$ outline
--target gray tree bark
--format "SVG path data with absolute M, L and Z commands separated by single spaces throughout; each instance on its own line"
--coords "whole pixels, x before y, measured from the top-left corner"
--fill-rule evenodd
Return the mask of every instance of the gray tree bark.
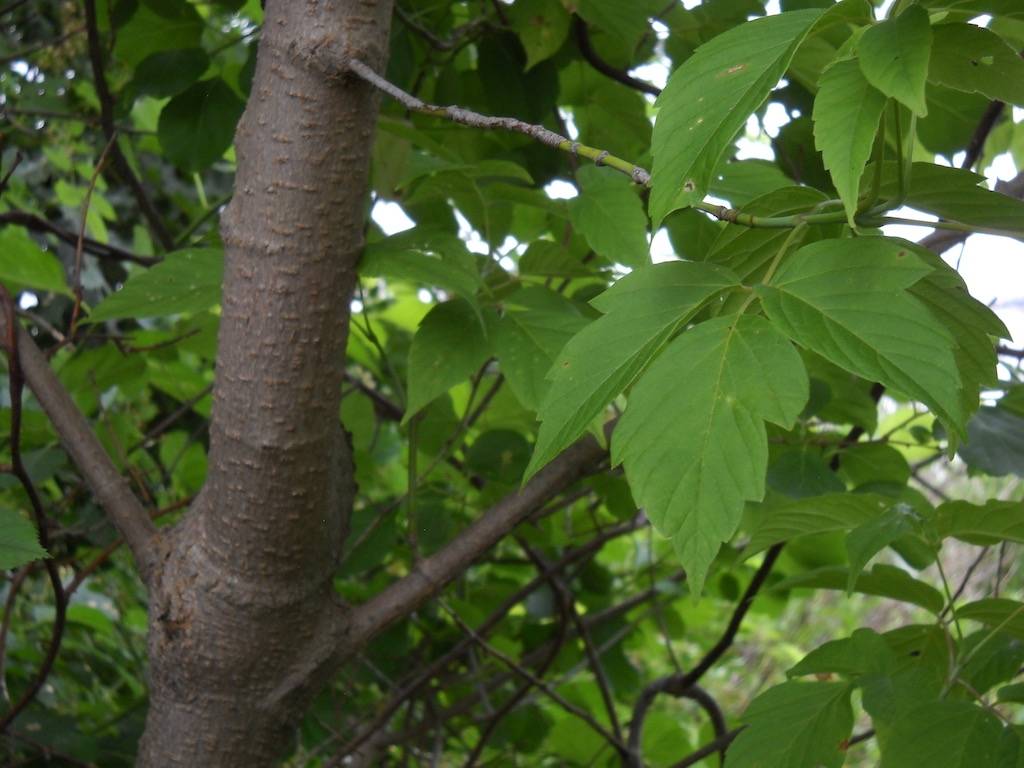
M 378 102 L 373 90 L 356 78 L 337 77 L 338 65 L 351 55 L 378 67 L 386 56 L 391 0 L 270 0 L 267 5 L 252 93 L 236 134 L 237 172 L 234 197 L 221 222 L 226 259 L 207 483 L 186 520 L 161 539 L 158 562 L 150 578 L 150 708 L 138 760 L 139 766 L 272 766 L 290 748 L 295 728 L 337 650 L 339 612 L 330 584 L 354 493 L 349 448 L 338 419 L 349 315 L 366 212 L 369 164 Z

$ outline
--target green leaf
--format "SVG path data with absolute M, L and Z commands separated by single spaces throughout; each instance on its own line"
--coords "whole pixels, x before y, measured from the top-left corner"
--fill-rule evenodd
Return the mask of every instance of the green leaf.
M 989 14 L 1000 17 L 1019 19 L 1024 19 L 1024 7 L 1020 6 L 1018 0 L 922 0 L 922 5 L 927 8 L 944 9 L 959 12 L 964 12 L 974 16 L 981 14 Z
M 783 75 L 796 49 L 821 14 L 821 10 L 804 10 L 770 16 L 739 25 L 703 45 L 673 73 L 657 102 L 659 111 L 653 134 L 653 170 L 650 214 L 656 229 L 668 213 L 700 201 L 708 190 L 721 157 L 749 116 L 760 106 Z
M 866 674 L 889 672 L 895 663 L 893 654 L 884 637 L 871 630 L 862 628 L 855 631 L 850 637 L 828 642 L 812 651 L 786 673 L 789 678 L 810 675 L 839 674 L 852 679 Z
M 434 399 L 471 376 L 483 365 L 490 353 L 484 330 L 473 307 L 463 299 L 455 299 L 434 306 L 423 318 L 413 338 L 409 353 L 407 402 L 403 424 Z
M 203 21 L 196 8 L 185 0 L 161 0 L 157 2 L 123 3 L 135 9 L 129 21 L 117 30 L 114 52 L 116 59 L 131 66 L 136 65 L 154 52 L 168 50 L 195 47 L 199 45 L 204 26 Z
M 963 500 L 950 501 L 942 504 L 934 511 L 933 523 L 939 536 L 956 538 L 972 543 L 992 544 L 997 540 L 1004 540 L 1024 543 L 1024 505 L 1021 501 L 1011 502 L 992 499 L 979 506 Z
M 368 244 L 359 265 L 360 275 L 371 275 L 408 281 L 417 284 L 441 288 L 458 293 L 462 298 L 473 299 L 481 283 L 474 256 L 467 251 L 464 243 L 456 235 L 440 232 L 423 232 L 418 227 L 372 243 Z
M 1014 679 L 1024 663 L 1024 640 L 1004 632 L 993 632 L 984 628 L 964 638 L 958 650 L 958 657 L 966 660 L 957 677 L 969 685 L 971 690 L 983 695 L 999 683 Z
M 815 144 L 821 153 L 844 206 L 851 226 L 857 209 L 861 176 L 870 157 L 879 123 L 886 104 L 886 97 L 868 83 L 855 60 L 843 60 L 836 63 L 822 75 L 813 110 Z
M 769 318 L 793 340 L 863 378 L 880 382 L 923 401 L 956 431 L 964 430 L 959 388 L 960 381 L 953 355 L 954 339 L 906 289 L 932 270 L 899 243 L 884 238 L 866 238 L 822 241 L 803 247 L 782 265 L 771 285 L 756 287 Z
M 994 476 L 1013 474 L 1024 478 L 1024 417 L 1003 408 L 987 406 L 979 409 L 967 424 L 967 439 L 958 449 L 959 455 L 969 466 Z
M 576 439 L 611 400 L 629 386 L 674 333 L 709 299 L 740 281 L 727 270 L 715 265 L 684 262 L 667 262 L 636 271 L 621 279 L 592 303 L 607 314 L 585 327 L 566 344 L 547 376 L 552 381 L 538 412 L 541 424 L 534 455 L 526 474 L 527 479 Z
M 1005 598 L 988 598 L 969 603 L 956 609 L 957 619 L 973 620 L 995 629 L 1012 634 L 1018 638 L 1024 639 L 1024 603 Z
M 153 53 L 137 65 L 130 85 L 136 94 L 164 98 L 171 97 L 185 90 L 201 77 L 210 65 L 210 58 L 203 48 L 184 48 Z
M 8 225 L 0 230 L 0 279 L 12 288 L 27 288 L 70 295 L 62 265 L 52 253 L 42 250 L 23 228 Z
M 827 495 L 780 503 L 766 503 L 755 507 L 760 522 L 754 530 L 744 552 L 745 556 L 751 556 L 775 544 L 801 536 L 836 531 L 851 530 L 880 517 L 894 507 L 898 502 L 891 498 L 874 494 L 862 493 L 835 493 Z
M 846 592 L 851 593 L 858 578 L 866 565 L 876 554 L 902 537 L 919 529 L 922 520 L 915 510 L 909 505 L 901 503 L 894 506 L 882 515 L 859 526 L 848 534 L 845 541 L 849 562 L 849 571 Z
M 957 221 L 979 230 L 989 229 L 1024 240 L 1024 201 L 978 186 L 984 182 L 983 177 L 966 170 L 925 163 L 913 163 L 910 187 L 906 202 L 908 206 L 944 219 Z M 896 191 L 896 182 L 888 177 L 882 188 L 883 195 L 893 195 Z
M 856 580 L 852 592 L 883 597 L 919 606 L 937 615 L 946 604 L 941 593 L 929 584 L 914 578 L 901 568 L 877 563 L 869 570 L 862 573 Z M 772 588 L 779 591 L 797 588 L 810 588 L 846 591 L 849 580 L 847 567 L 826 566 L 804 573 L 795 575 L 775 584 Z
M 40 546 L 36 529 L 34 525 L 15 510 L 0 507 L 0 569 L 5 570 L 16 568 L 35 560 L 48 557 L 47 552 Z
M 572 302 L 551 290 L 539 287 L 522 288 L 504 301 L 505 313 L 494 326 L 491 337 L 504 374 L 513 392 L 522 404 L 532 410 L 537 410 L 549 385 L 545 378 L 556 357 L 571 337 L 586 326 L 587 321 Z
M 785 450 L 777 457 L 768 468 L 767 479 L 768 487 L 792 498 L 802 498 L 820 496 L 831 493 L 841 493 L 846 488 L 822 457 L 820 450 L 812 447 L 804 446 Z
M 517 32 L 527 55 L 526 69 L 529 69 L 537 63 L 554 55 L 562 45 L 568 35 L 570 19 L 569 15 L 559 2 L 550 2 L 550 0 L 519 0 L 507 12 L 513 27 Z
M 695 595 L 699 593 L 708 568 L 721 544 L 735 533 L 745 500 L 759 500 L 764 494 L 767 447 L 764 420 L 787 428 L 795 421 L 807 400 L 808 386 L 805 370 L 797 352 L 764 318 L 742 314 L 709 320 L 683 333 L 669 345 L 633 388 L 624 414 L 612 435 L 612 461 L 623 464 L 636 501 L 643 507 L 656 529 L 672 539 Z
M 641 202 L 628 179 L 613 171 L 592 166 L 583 166 L 575 173 L 582 189 L 581 194 L 570 202 L 570 212 L 573 225 L 586 239 L 591 248 L 599 255 L 610 260 L 633 268 L 642 267 L 650 263 L 647 235 L 647 219 Z
M 973 768 L 996 765 L 1003 727 L 999 719 L 981 707 L 964 702 L 935 701 L 914 708 L 888 725 L 883 743 L 881 768 Z
M 725 768 L 806 768 L 813 766 L 836 768 L 843 764 L 846 752 L 846 742 L 853 728 L 853 713 L 849 698 L 853 688 L 849 683 L 791 681 L 770 688 L 752 701 L 741 719 L 749 725 L 736 738 L 727 751 Z
M 121 290 L 108 296 L 93 309 L 88 318 L 88 322 L 98 322 L 119 318 L 156 317 L 204 311 L 219 304 L 223 271 L 223 255 L 219 249 L 196 248 L 171 252 L 159 263 L 146 271 L 133 274 Z
M 934 37 L 928 76 L 929 80 L 961 91 L 981 93 L 991 99 L 1024 106 L 1024 61 L 1000 36 L 989 30 L 973 24 L 950 23 L 937 25 L 933 31 Z
M 200 171 L 219 160 L 232 143 L 236 125 L 244 109 L 244 104 L 226 82 L 219 78 L 213 78 L 197 83 L 171 99 L 161 111 L 157 129 L 159 141 L 168 159 L 184 171 L 189 173 Z
M 894 19 L 887 20 L 866 29 L 859 42 L 859 60 L 861 68 L 868 82 L 884 94 L 897 100 L 909 108 L 921 118 L 927 114 L 925 91 L 932 41 L 932 32 L 928 13 L 918 5 L 913 5 L 902 12 Z

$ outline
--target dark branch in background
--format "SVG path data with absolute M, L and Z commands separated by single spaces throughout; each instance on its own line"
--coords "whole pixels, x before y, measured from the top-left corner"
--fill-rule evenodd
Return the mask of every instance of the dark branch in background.
M 643 724 L 649 709 L 658 695 L 664 693 L 675 696 L 684 696 L 726 652 L 733 644 L 746 614 L 769 575 L 785 544 L 776 544 L 767 550 L 763 560 L 737 605 L 724 632 L 718 641 L 689 672 L 670 675 L 656 680 L 644 688 L 635 704 L 630 725 L 629 744 L 632 768 L 643 768 L 641 749 Z
M 405 700 L 414 694 L 416 690 L 454 661 L 462 657 L 473 645 L 472 641 L 466 638 L 418 672 L 411 680 L 393 692 L 370 722 L 358 731 L 336 756 L 340 760 L 354 752 L 381 730 Z M 550 571 L 560 571 L 595 554 L 608 541 L 635 531 L 647 522 L 642 515 L 636 515 L 633 519 L 608 528 L 586 544 L 568 551 L 561 558 L 551 565 Z M 475 630 L 479 636 L 485 636 L 500 623 L 512 608 L 538 589 L 547 579 L 545 571 L 504 600 Z
M 135 558 L 141 577 L 146 581 L 157 558 L 153 545 L 157 531 L 149 516 L 111 461 L 91 427 L 52 370 L 43 354 L 29 335 L 15 323 L 3 317 L 3 326 L 0 331 L 5 335 L 16 332 L 20 372 L 55 428 L 62 445 L 85 479 L 97 502 L 101 506 L 125 540 Z
M 961 168 L 971 170 L 980 157 L 988 137 L 1005 110 L 1005 103 L 1001 101 L 993 101 L 989 105 L 978 124 L 967 146 Z
M 593 437 L 588 436 L 573 444 L 537 474 L 518 491 L 504 498 L 491 508 L 477 521 L 433 555 L 419 561 L 407 575 L 365 603 L 341 616 L 340 630 L 346 641 L 343 645 L 350 650 L 360 647 L 372 637 L 438 593 L 478 557 L 492 547 L 534 511 L 585 476 L 604 459 L 606 452 Z
M 520 542 L 531 558 L 537 557 L 535 561 L 541 576 L 547 580 L 554 594 L 558 596 L 558 605 L 560 616 L 558 624 L 558 632 L 548 651 L 535 668 L 533 673 L 536 678 L 542 679 L 557 657 L 567 638 L 571 613 L 575 613 L 574 596 L 565 585 L 559 574 L 540 558 L 525 543 Z M 533 683 L 528 680 L 521 684 L 488 720 L 481 731 L 478 739 L 463 768 L 474 768 L 483 750 L 493 733 L 503 720 L 522 700 L 533 688 Z M 616 737 L 622 738 L 616 726 Z M 475 637 L 481 637 L 478 632 Z
M 0 213 L 0 225 L 15 224 L 37 232 L 52 234 L 62 241 L 75 247 L 78 239 L 76 234 L 61 228 L 37 215 L 19 210 L 12 210 Z M 83 250 L 88 253 L 101 259 L 116 261 L 126 261 L 145 266 L 152 266 L 162 260 L 157 257 L 140 256 L 125 250 L 85 237 L 83 241 Z
M 573 29 L 577 45 L 583 58 L 598 72 L 613 80 L 631 88 L 656 97 L 660 95 L 661 89 L 650 83 L 633 77 L 627 72 L 617 68 L 602 59 L 592 46 L 587 25 L 581 18 L 576 15 L 573 19 Z
M 744 726 L 739 727 L 723 734 L 708 744 L 692 753 L 680 761 L 674 764 L 671 768 L 689 768 L 695 765 L 707 757 L 717 752 L 724 754 L 724 752 L 740 732 Z
M 10 399 L 10 431 L 9 444 L 11 456 L 10 471 L 19 481 L 29 500 L 42 549 L 49 551 L 49 540 L 48 521 L 39 495 L 23 463 L 20 448 L 21 431 L 22 397 L 25 382 L 20 361 L 19 346 L 19 326 L 17 322 L 14 301 L 7 289 L 0 283 L 0 293 L 6 324 L 4 345 L 8 363 Z M 50 639 L 40 667 L 29 686 L 0 719 L 0 734 L 30 704 L 44 684 L 52 669 L 62 641 L 65 623 L 67 602 L 55 561 L 48 556 L 43 562 L 54 594 L 55 616 Z M 5 622 L 8 615 L 5 609 Z
M 112 141 L 111 161 L 118 174 L 131 190 L 156 239 L 166 252 L 174 249 L 174 241 L 145 191 L 140 180 L 136 177 L 118 143 L 113 140 L 115 135 L 114 114 L 114 100 L 105 78 L 102 47 L 99 35 L 95 4 L 95 0 L 85 0 L 84 4 L 88 37 L 89 56 L 93 71 L 95 88 L 100 105 L 102 127 L 108 141 Z
M 466 24 L 452 30 L 448 38 L 440 38 L 431 30 L 421 24 L 409 13 L 396 4 L 393 9 L 395 13 L 405 26 L 419 35 L 432 47 L 441 51 L 451 51 L 464 43 L 467 36 L 478 28 L 486 25 L 488 21 L 486 16 L 481 16 Z

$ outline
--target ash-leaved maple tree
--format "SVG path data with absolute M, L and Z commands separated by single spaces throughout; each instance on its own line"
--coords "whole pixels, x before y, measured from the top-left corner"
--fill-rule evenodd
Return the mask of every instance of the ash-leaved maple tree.
M 1024 357 L 998 314 L 971 295 L 955 266 L 967 238 L 982 233 L 996 251 L 1024 238 L 1024 181 L 995 182 L 994 171 L 1024 164 L 1024 4 L 1017 0 L 293 0 L 13 0 L 0 6 L 0 331 L 6 367 L 0 388 L 0 755 L 16 766 L 496 766 L 1018 768 L 1024 765 L 1024 608 L 1018 546 L 1024 539 Z

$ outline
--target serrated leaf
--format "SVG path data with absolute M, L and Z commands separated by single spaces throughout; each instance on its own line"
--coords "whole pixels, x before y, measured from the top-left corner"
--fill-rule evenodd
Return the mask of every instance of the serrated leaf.
M 951 336 L 907 289 L 932 270 L 899 243 L 882 238 L 866 238 L 822 241 L 805 246 L 784 262 L 770 285 L 756 286 L 766 312 L 773 322 L 798 343 L 863 378 L 883 383 L 922 401 L 959 433 L 964 429 L 959 376 L 953 355 L 954 342 Z
M 795 349 L 762 317 L 746 315 L 722 317 L 705 322 L 675 338 L 634 387 L 624 414 L 612 435 L 612 463 L 623 463 L 633 494 L 659 532 L 671 538 L 686 570 L 693 594 L 699 594 L 707 569 L 721 545 L 735 533 L 745 501 L 760 499 L 764 493 L 767 447 L 764 420 L 787 428 L 795 421 L 807 400 L 808 384 L 803 365 Z
M 704 303 L 723 290 L 740 283 L 727 269 L 714 265 L 684 262 L 667 262 L 628 274 L 591 303 L 606 313 L 583 329 L 568 342 L 548 374 L 551 384 L 539 410 L 541 425 L 533 458 L 525 475 L 527 479 L 576 439 L 611 400 L 630 385 L 676 330 Z
M 538 286 L 518 290 L 504 302 L 505 313 L 494 325 L 491 338 L 503 372 L 512 391 L 523 405 L 532 410 L 538 410 L 548 387 L 546 376 L 556 357 L 571 337 L 584 328 L 588 322 L 572 302 L 551 290 Z
M 849 683 L 791 681 L 770 688 L 752 701 L 741 719 L 749 725 L 736 738 L 729 748 L 726 757 L 725 768 L 806 768 L 813 766 L 836 768 L 842 765 L 846 754 L 846 742 L 853 728 L 853 713 L 849 698 L 853 689 Z
M 820 496 L 831 493 L 841 493 L 845 487 L 823 458 L 821 452 L 813 447 L 804 446 L 785 450 L 777 457 L 768 468 L 767 481 L 769 488 L 792 498 L 803 498 Z
M 925 91 L 932 41 L 932 32 L 928 13 L 918 5 L 913 5 L 900 13 L 896 18 L 887 20 L 868 28 L 860 38 L 858 59 L 866 80 L 884 94 L 897 100 L 909 108 L 921 118 L 927 114 Z
M 218 160 L 232 144 L 236 125 L 244 109 L 244 104 L 226 82 L 218 77 L 199 82 L 172 98 L 161 111 L 157 129 L 160 144 L 168 159 L 182 170 L 189 173 L 201 171 Z
M 937 615 L 945 604 L 942 594 L 929 584 L 914 578 L 901 568 L 877 563 L 869 570 L 862 573 L 856 580 L 852 591 L 859 593 L 887 598 L 919 606 Z M 827 566 L 787 578 L 775 584 L 772 589 L 781 590 L 800 588 L 826 589 L 842 591 L 847 590 L 848 578 L 848 568 Z
M 928 76 L 930 81 L 962 91 L 980 93 L 991 99 L 1024 106 L 1024 61 L 1001 37 L 990 30 L 973 24 L 951 23 L 937 25 L 933 30 L 933 43 Z
M 871 154 L 880 120 L 886 104 L 886 97 L 866 80 L 856 60 L 844 60 L 837 62 L 822 75 L 813 110 L 815 144 L 821 153 L 844 206 L 851 226 L 858 206 L 860 179 Z
M 1024 661 L 1024 640 L 1003 632 L 993 632 L 987 629 L 982 629 L 964 638 L 958 650 L 958 657 L 965 660 L 957 678 L 968 684 L 971 691 L 984 694 L 997 684 L 1015 678 Z
M 19 567 L 35 560 L 48 557 L 48 553 L 40 546 L 36 529 L 32 523 L 16 511 L 0 507 L 0 571 Z
M 93 323 L 119 318 L 155 317 L 204 311 L 216 306 L 220 301 L 223 272 L 223 253 L 218 249 L 196 248 L 177 251 L 169 254 L 153 268 L 132 275 L 123 288 L 100 302 L 90 313 L 88 321 Z
M 827 495 L 782 503 L 762 504 L 756 508 L 760 523 L 754 531 L 744 551 L 744 556 L 751 556 L 775 544 L 801 536 L 836 531 L 851 530 L 883 515 L 898 502 L 888 497 L 865 493 L 836 493 Z
M 764 101 L 783 75 L 797 47 L 821 14 L 821 10 L 803 10 L 773 15 L 736 26 L 703 45 L 672 74 L 657 103 L 659 111 L 653 134 L 653 169 L 650 214 L 656 229 L 668 213 L 700 201 L 706 194 L 721 157 L 747 119 Z
M 43 251 L 35 241 L 21 228 L 9 225 L 0 230 L 0 280 L 14 288 L 27 288 L 70 295 L 63 268 L 60 262 L 52 253 Z
M 881 768 L 973 768 L 996 765 L 1003 727 L 999 719 L 981 707 L 964 702 L 938 701 L 924 704 L 914 708 L 887 726 L 883 744 Z
M 472 306 L 463 299 L 455 299 L 434 306 L 423 318 L 412 341 L 409 354 L 407 403 L 403 423 L 407 421 L 435 398 L 472 376 L 483 364 L 491 352 L 478 316 Z
M 647 220 L 641 201 L 627 178 L 613 171 L 592 166 L 584 166 L 578 169 L 576 176 L 581 186 L 581 194 L 570 202 L 570 214 L 574 228 L 584 236 L 592 249 L 599 255 L 610 260 L 633 268 L 642 267 L 650 263 L 647 235 Z

